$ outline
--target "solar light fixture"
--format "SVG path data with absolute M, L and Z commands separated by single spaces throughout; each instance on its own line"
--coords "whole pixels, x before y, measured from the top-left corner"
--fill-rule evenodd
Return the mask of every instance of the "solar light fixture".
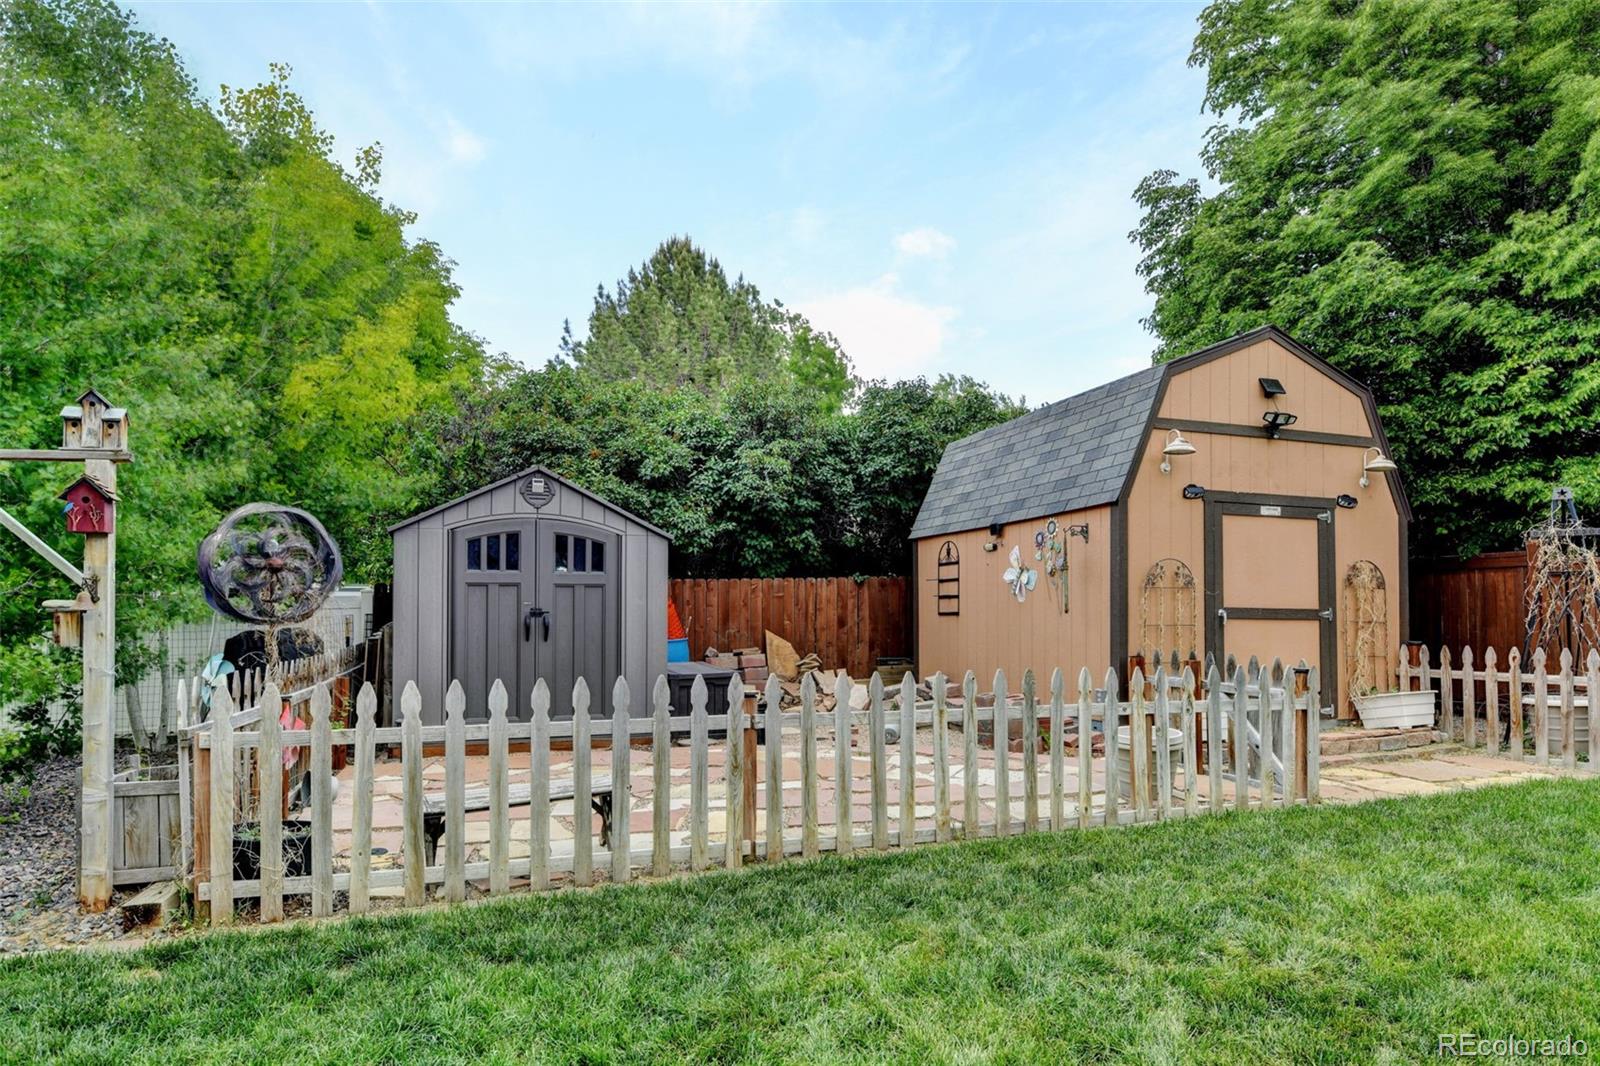
M 1281 430 L 1297 422 L 1298 416 L 1290 412 L 1274 409 L 1264 412 L 1262 417 L 1267 435 L 1271 438 L 1276 438 Z
M 1203 486 L 1194 483 L 1190 483 L 1183 488 L 1182 493 L 1184 499 L 1191 500 L 1201 499 L 1205 496 L 1206 490 Z
M 1268 377 L 1260 377 L 1259 381 L 1263 395 L 1269 398 L 1286 395 L 1287 391 L 1279 379 Z
M 1363 471 L 1358 484 L 1364 489 L 1371 485 L 1370 473 L 1375 472 L 1387 473 L 1396 471 L 1398 467 L 1396 463 L 1385 455 L 1379 447 L 1369 447 L 1363 453 Z
M 1171 474 L 1171 466 L 1170 457 L 1177 455 L 1193 455 L 1196 451 L 1195 446 L 1184 437 L 1178 429 L 1170 429 L 1168 439 L 1163 449 L 1164 459 L 1160 466 L 1162 473 Z
M 1347 494 L 1342 494 L 1335 498 L 1337 506 L 1344 509 L 1352 509 L 1356 507 L 1359 501 L 1354 496 Z

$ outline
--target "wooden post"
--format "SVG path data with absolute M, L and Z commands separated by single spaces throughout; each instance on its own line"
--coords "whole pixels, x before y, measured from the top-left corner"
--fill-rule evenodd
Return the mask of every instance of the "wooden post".
M 108 907 L 112 886 L 113 809 L 110 781 L 114 771 L 115 726 L 114 699 L 116 544 L 113 532 L 84 534 L 83 574 L 92 599 L 83 621 L 82 758 L 79 897 L 81 905 L 95 913 Z M 79 441 L 64 440 L 64 444 L 92 448 L 102 448 L 105 432 L 104 405 L 92 391 L 81 398 L 82 423 Z M 85 460 L 84 472 L 114 494 L 116 490 L 116 463 L 105 459 Z M 124 431 L 119 424 L 113 431 L 119 439 Z M 126 448 L 124 438 L 109 442 Z

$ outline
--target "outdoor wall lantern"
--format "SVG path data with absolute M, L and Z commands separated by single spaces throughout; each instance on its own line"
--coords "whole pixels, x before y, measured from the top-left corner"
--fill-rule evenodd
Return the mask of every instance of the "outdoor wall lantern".
M 1163 474 L 1170 474 L 1172 469 L 1170 460 L 1172 456 L 1191 455 L 1196 452 L 1195 446 L 1184 437 L 1178 429 L 1170 429 L 1168 439 L 1163 449 L 1164 458 L 1160 468 Z
M 983 545 L 983 551 L 990 553 L 995 552 L 998 548 L 998 541 L 1002 534 L 1003 530 L 1003 524 L 997 521 L 989 524 L 988 531 L 991 539 Z
M 1190 483 L 1183 488 L 1182 493 L 1183 498 L 1187 500 L 1195 500 L 1204 498 L 1206 490 L 1203 486 L 1194 483 Z
M 1363 488 L 1370 487 L 1371 481 L 1369 474 L 1373 472 L 1387 473 L 1396 471 L 1398 467 L 1396 463 L 1385 455 L 1379 447 L 1368 447 L 1363 454 L 1363 471 L 1358 484 Z
M 1298 416 L 1290 412 L 1275 409 L 1264 412 L 1262 417 L 1268 438 L 1276 438 L 1281 430 L 1297 422 Z

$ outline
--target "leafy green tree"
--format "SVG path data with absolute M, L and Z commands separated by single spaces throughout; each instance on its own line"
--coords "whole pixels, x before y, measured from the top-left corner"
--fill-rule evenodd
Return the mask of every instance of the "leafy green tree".
M 1600 111 L 1600 14 L 1593 3 L 1530 4 L 1507 0 L 1442 3 L 1222 0 L 1203 11 L 1190 62 L 1207 70 L 1206 108 L 1218 116 L 1201 157 L 1216 193 L 1163 169 L 1139 184 L 1141 271 L 1157 301 L 1147 324 L 1159 339 L 1158 358 L 1168 358 L 1270 320 L 1373 387 L 1420 518 L 1413 542 L 1421 553 L 1448 556 L 1517 545 L 1556 483 L 1572 484 L 1592 513 L 1600 510 Z
M 464 397 L 458 410 L 430 415 L 410 438 L 418 452 L 410 463 L 439 473 L 426 496 L 440 503 L 532 465 L 544 465 L 664 528 L 673 538 L 671 570 L 679 576 L 791 576 L 906 573 L 909 527 L 946 442 L 1020 414 L 1022 408 L 966 378 L 868 385 L 855 412 L 829 415 L 783 381 L 737 383 L 719 400 L 690 389 L 665 390 L 639 381 L 606 382 L 567 366 L 514 373 L 482 396 Z
M 59 407 L 89 384 L 129 409 L 134 462 L 120 472 L 118 681 L 133 681 L 153 658 L 135 637 L 205 611 L 193 571 L 195 545 L 225 512 L 257 498 L 304 506 L 323 518 L 343 546 L 352 576 L 384 576 L 390 563 L 382 518 L 410 510 L 427 477 L 400 464 L 409 451 L 405 429 L 487 373 L 481 343 L 450 322 L 451 265 L 436 246 L 404 236 L 412 216 L 374 196 L 381 154 L 376 145 L 359 153 L 353 174 L 344 170 L 281 66 L 257 88 L 224 91 L 219 114 L 202 98 L 169 44 L 139 30 L 130 16 L 104 0 L 13 0 L 0 6 L 0 307 L 0 438 L 10 447 L 59 443 Z M 66 592 L 58 575 L 7 533 L 0 536 L 0 703 L 28 702 L 63 691 L 77 669 L 76 656 L 50 647 L 38 600 Z M 71 466 L 0 464 L 0 501 L 72 558 L 80 540 L 64 533 L 56 494 L 74 474 Z
M 800 314 L 763 301 L 756 287 L 741 277 L 730 282 L 719 263 L 686 237 L 674 237 L 662 243 L 642 265 L 617 282 L 614 292 L 598 287 L 585 340 L 573 341 L 569 324 L 564 328 L 559 357 L 604 380 L 637 380 L 674 387 L 691 387 L 711 396 L 740 382 L 786 379 L 813 394 L 824 409 L 839 410 L 850 390 L 850 366 L 834 337 L 814 330 Z

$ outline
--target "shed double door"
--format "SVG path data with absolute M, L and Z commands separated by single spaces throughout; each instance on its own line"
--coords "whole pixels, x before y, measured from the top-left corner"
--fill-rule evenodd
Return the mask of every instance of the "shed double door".
M 481 719 L 487 715 L 487 696 L 497 678 L 504 683 L 510 697 L 509 718 L 524 721 L 531 715 L 531 696 L 536 680 L 543 678 L 552 692 L 552 717 L 570 718 L 573 712 L 572 691 L 577 678 L 584 677 L 591 693 L 591 713 L 609 716 L 611 691 L 620 667 L 620 629 L 617 606 L 621 557 L 617 534 L 597 527 L 553 519 L 518 518 L 476 523 L 452 531 L 452 586 L 447 620 L 451 637 L 451 674 L 465 689 L 468 719 Z
M 1206 537 L 1208 644 L 1220 666 L 1230 654 L 1242 665 L 1255 655 L 1265 670 L 1276 657 L 1289 669 L 1301 660 L 1318 667 L 1322 681 L 1321 706 L 1331 707 L 1336 685 L 1334 547 L 1334 503 L 1288 502 L 1271 496 L 1233 496 L 1220 499 L 1207 498 Z

